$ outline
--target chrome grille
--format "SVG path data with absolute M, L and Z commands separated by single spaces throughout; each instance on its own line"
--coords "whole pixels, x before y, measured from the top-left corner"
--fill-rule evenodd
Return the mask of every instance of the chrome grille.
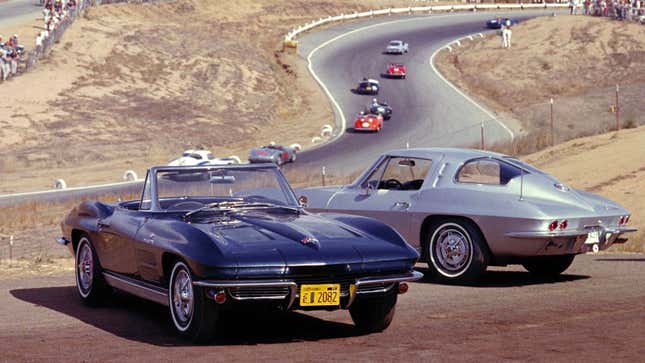
M 331 276 L 305 276 L 303 277 L 294 277 L 292 278 L 298 286 L 298 293 L 300 290 L 301 285 L 308 284 L 340 284 L 340 295 L 343 297 L 349 295 L 349 285 L 355 283 L 356 278 L 353 276 L 337 276 L 339 277 Z
M 239 300 L 252 299 L 284 299 L 289 295 L 290 291 L 288 286 L 269 286 L 265 287 L 259 286 L 254 287 L 235 287 L 229 288 L 229 292 L 232 298 Z
M 357 288 L 357 293 L 370 293 L 385 292 L 390 290 L 394 285 L 394 283 L 388 282 L 386 283 L 379 283 L 362 285 Z

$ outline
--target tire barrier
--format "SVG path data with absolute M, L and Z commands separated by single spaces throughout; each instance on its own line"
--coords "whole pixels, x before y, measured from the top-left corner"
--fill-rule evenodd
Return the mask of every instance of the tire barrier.
M 330 136 L 333 134 L 333 127 L 330 125 L 327 124 L 323 126 L 321 130 L 321 137 Z
M 56 179 L 54 182 L 54 189 L 66 189 L 67 187 L 67 186 L 66 182 L 62 179 Z
M 230 159 L 235 162 L 232 164 L 239 164 L 241 163 L 241 159 L 237 156 L 235 155 L 231 155 L 233 156 L 229 156 L 228 159 Z
M 138 180 L 138 177 L 136 173 L 132 170 L 126 170 L 123 176 L 123 180 L 126 181 L 134 181 Z
M 311 143 L 314 144 L 318 143 L 322 141 L 322 138 L 318 136 L 316 136 L 312 138 Z

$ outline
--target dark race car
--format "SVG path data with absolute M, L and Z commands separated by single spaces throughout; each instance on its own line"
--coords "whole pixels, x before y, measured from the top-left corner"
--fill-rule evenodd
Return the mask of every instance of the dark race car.
M 378 80 L 364 78 L 358 85 L 356 89 L 355 88 L 356 93 L 363 94 L 370 94 L 377 95 L 380 89 L 380 84 Z
M 77 292 L 83 302 L 90 306 L 103 304 L 114 288 L 166 306 L 176 332 L 197 342 L 209 341 L 217 331 L 219 317 L 232 309 L 244 308 L 283 311 L 348 309 L 357 328 L 364 332 L 382 331 L 388 327 L 393 318 L 398 295 L 407 291 L 407 281 L 419 279 L 423 275 L 413 270 L 419 254 L 388 225 L 371 218 L 339 214 L 310 214 L 301 207 L 307 203 L 304 197 L 298 201 L 279 168 L 271 164 L 257 165 L 237 165 L 220 166 L 152 167 L 147 174 L 141 199 L 111 204 L 95 201 L 81 203 L 64 218 L 59 243 L 68 246 L 75 257 L 75 276 Z
M 296 158 L 297 149 L 293 147 L 288 147 L 280 145 L 265 145 L 251 150 L 248 159 L 250 163 L 274 163 L 277 165 L 282 165 L 288 162 L 294 162 Z
M 376 98 L 372 100 L 372 101 L 367 107 L 367 109 L 368 113 L 375 114 L 379 114 L 383 116 L 384 120 L 389 120 L 391 117 L 393 112 L 391 106 L 390 106 L 385 102 L 379 102 Z
M 490 29 L 501 29 L 503 25 L 510 26 L 515 25 L 519 23 L 519 20 L 510 18 L 503 18 L 497 17 L 494 19 L 488 20 L 486 23 L 486 27 Z

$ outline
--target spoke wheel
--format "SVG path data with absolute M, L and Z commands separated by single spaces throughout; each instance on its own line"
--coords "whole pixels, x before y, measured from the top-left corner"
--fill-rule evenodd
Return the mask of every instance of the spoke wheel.
M 432 222 L 429 226 L 425 244 L 429 267 L 434 270 L 439 278 L 444 281 L 462 283 L 475 281 L 486 269 L 489 259 L 488 248 L 480 231 L 470 221 L 456 218 L 439 219 Z
M 182 261 L 178 261 L 174 264 L 169 281 L 168 301 L 170 314 L 175 328 L 178 333 L 198 343 L 204 343 L 209 341 L 214 337 L 218 314 L 218 310 L 214 302 L 206 298 L 203 288 L 193 285 L 193 278 L 190 270 L 186 264 Z
M 92 306 L 100 304 L 111 290 L 103 278 L 101 268 L 96 253 L 88 236 L 84 235 L 79 240 L 76 251 L 75 258 L 75 273 L 77 290 L 83 302 L 88 305 Z

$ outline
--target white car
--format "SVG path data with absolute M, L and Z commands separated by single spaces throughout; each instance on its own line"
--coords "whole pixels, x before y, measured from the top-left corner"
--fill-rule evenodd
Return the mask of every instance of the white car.
M 182 156 L 169 162 L 168 166 L 189 166 L 212 165 L 220 165 L 237 164 L 240 162 L 235 158 L 231 157 L 223 158 L 215 158 L 211 151 L 207 150 L 187 150 L 182 153 Z
M 401 54 L 408 53 L 409 49 L 408 43 L 404 42 L 400 40 L 391 40 L 388 44 L 386 48 L 385 53 L 390 54 Z

